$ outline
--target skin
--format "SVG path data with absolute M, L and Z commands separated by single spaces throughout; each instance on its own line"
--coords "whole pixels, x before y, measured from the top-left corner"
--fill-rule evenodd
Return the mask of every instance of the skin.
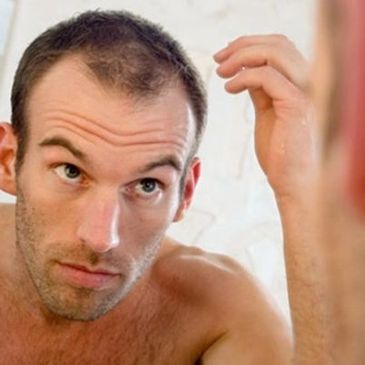
M 364 331 L 365 313 L 364 309 L 365 293 L 364 245 L 365 235 L 364 214 L 361 207 L 364 191 L 348 183 L 357 179 L 364 166 L 360 152 L 355 156 L 351 156 L 354 150 L 348 144 L 348 140 L 339 127 L 344 121 L 336 124 L 332 117 L 334 113 L 328 108 L 337 108 L 331 103 L 332 91 L 338 86 L 339 70 L 338 60 L 333 57 L 338 53 L 332 48 L 336 45 L 342 48 L 341 40 L 344 35 L 344 23 L 336 24 L 337 28 L 333 29 L 333 23 L 328 21 L 326 10 L 337 5 L 329 3 L 327 7 L 320 1 L 315 47 L 315 58 L 312 66 L 309 93 L 315 104 L 321 142 L 320 169 L 314 180 L 312 196 L 308 199 L 313 213 L 312 226 L 315 232 L 309 251 L 303 244 L 298 246 L 299 254 L 296 261 L 291 256 L 286 256 L 287 267 L 295 265 L 297 277 L 309 278 L 313 268 L 318 275 L 307 287 L 301 288 L 300 281 L 295 280 L 289 287 L 289 296 L 298 302 L 297 306 L 291 305 L 294 324 L 294 331 L 297 344 L 293 361 L 295 365 L 325 364 L 332 365 L 339 364 L 359 365 L 364 363 Z M 315 265 L 306 270 L 306 264 L 313 256 Z M 344 19 L 345 8 L 337 13 Z M 330 140 L 328 136 L 328 129 L 332 130 Z M 346 78 L 348 73 L 344 72 L 341 76 Z M 349 156 L 353 165 L 349 168 Z M 360 137 L 361 127 L 356 130 Z M 349 143 L 356 144 L 356 138 Z M 354 22 L 354 17 L 350 17 L 350 22 Z M 362 144 L 357 151 L 361 151 Z
M 133 112 L 133 104 L 117 103 L 117 96 L 109 103 L 98 104 L 90 114 L 86 112 L 87 105 L 100 97 L 106 99 L 107 95 L 94 87 L 83 97 L 88 85 L 75 59 L 71 64 L 61 68 L 55 67 L 34 91 L 29 102 L 29 112 L 30 123 L 37 118 L 41 119 L 40 123 L 31 125 L 29 150 L 16 184 L 18 200 L 16 212 L 17 226 L 17 243 L 33 280 L 43 300 L 56 314 L 78 320 L 92 320 L 107 312 L 128 293 L 131 287 L 144 272 L 157 252 L 163 233 L 179 212 L 179 204 L 177 186 L 191 141 L 193 125 L 186 102 L 177 113 L 177 121 L 182 127 L 175 130 L 174 125 L 165 121 L 171 118 L 171 114 L 161 112 L 161 103 L 147 109 L 154 118 L 148 118 L 144 109 Z M 81 290 L 62 291 L 56 276 L 80 275 L 71 269 L 77 264 L 93 271 L 111 273 L 105 285 L 81 284 Z M 69 67 L 73 78 L 71 82 L 62 84 L 55 95 L 47 95 L 52 86 L 60 84 Z M 66 98 L 68 88 L 75 89 L 73 96 L 79 103 L 78 111 Z M 153 190 L 151 194 L 145 193 L 141 170 L 148 178 Z M 165 95 L 165 100 L 175 103 L 178 95 Z M 177 173 L 169 159 L 173 160 L 181 171 Z M 52 206 L 58 206 L 57 213 L 49 215 Z M 66 148 L 62 140 L 73 146 Z M 155 147 L 150 147 L 156 140 L 160 140 Z
M 338 23 L 336 29 L 332 28 L 333 23 L 328 21 L 327 7 L 320 3 L 315 46 L 315 58 L 312 66 L 309 93 L 315 104 L 321 143 L 319 171 L 314 180 L 312 198 L 308 199 L 313 213 L 312 226 L 315 232 L 310 250 L 306 250 L 304 245 L 298 247 L 301 254 L 295 261 L 292 257 L 286 257 L 287 267 L 295 264 L 298 277 L 309 277 L 308 273 L 313 272 L 313 265 L 306 271 L 305 264 L 311 257 L 315 257 L 317 278 L 302 291 L 299 281 L 293 281 L 293 285 L 289 286 L 289 296 L 298 302 L 298 306 L 291 305 L 297 346 L 295 350 L 294 365 L 326 364 L 330 365 L 341 364 L 358 365 L 363 364 L 365 356 L 363 340 L 365 313 L 364 309 L 365 293 L 364 245 L 365 235 L 364 214 L 359 208 L 364 195 L 357 187 L 350 192 L 351 186 L 347 181 L 357 178 L 364 165 L 358 154 L 353 161 L 358 163 L 354 170 L 349 169 L 348 160 L 350 149 L 340 129 L 333 119 L 332 108 L 337 107 L 330 103 L 333 90 L 338 86 L 339 70 L 338 60 L 333 57 L 337 54 L 333 47 L 342 45 L 339 41 L 343 35 L 343 29 Z M 328 136 L 328 129 L 332 130 L 330 140 Z M 343 17 L 343 10 L 338 13 Z M 317 305 L 312 301 L 318 299 Z
M 285 37 L 278 35 L 266 37 L 240 38 L 234 41 L 223 51 L 216 56 L 219 63 L 218 73 L 229 79 L 226 84 L 227 91 L 234 93 L 249 90 L 256 110 L 255 146 L 258 159 L 274 192 L 281 218 L 283 229 L 285 262 L 289 297 L 295 341 L 295 349 L 292 362 L 297 365 L 318 363 L 325 364 L 330 363 L 330 357 L 328 331 L 331 316 L 328 303 L 322 299 L 327 295 L 327 285 L 322 258 L 319 247 L 319 235 L 314 214 L 317 208 L 313 198 L 316 193 L 316 184 L 320 170 L 318 142 L 318 133 L 319 127 L 314 116 L 313 107 L 308 95 L 308 65 L 292 44 Z
M 323 237 L 322 217 L 333 214 L 334 207 L 329 208 L 325 214 L 322 210 L 322 201 L 330 192 L 337 180 L 327 175 L 328 171 L 324 169 L 321 156 L 322 148 L 323 133 L 327 126 L 325 122 L 329 103 L 334 71 L 331 59 L 332 53 L 326 38 L 330 35 L 320 19 L 315 45 L 316 61 L 310 66 L 309 81 L 303 88 L 307 99 L 313 101 L 315 116 L 309 124 L 311 128 L 311 139 L 302 139 L 302 144 L 298 143 L 300 149 L 306 146 L 311 152 L 312 160 L 309 164 L 310 170 L 297 170 L 298 174 L 303 171 L 303 190 L 290 195 L 290 199 L 284 199 L 283 204 L 278 203 L 283 223 L 284 235 L 285 262 L 287 271 L 288 291 L 296 346 L 293 358 L 293 365 L 308 365 L 316 363 L 324 365 L 334 364 L 336 356 L 333 336 L 334 330 L 334 320 L 337 316 L 329 283 L 330 279 L 327 264 L 326 248 L 322 245 Z M 332 222 L 327 228 L 334 232 L 338 226 L 338 222 Z M 285 234 L 286 227 L 293 227 Z M 342 214 L 343 210 L 338 210 L 338 214 Z M 334 252 L 333 245 L 330 251 Z
M 171 222 L 179 221 L 190 204 L 200 173 L 200 161 L 196 158 L 187 162 L 195 131 L 191 110 L 184 92 L 178 87 L 163 90 L 155 99 L 136 102 L 119 92 L 104 89 L 87 71 L 79 58 L 69 56 L 58 63 L 34 86 L 27 105 L 27 114 L 30 131 L 25 159 L 19 171 L 15 169 L 17 142 L 10 125 L 3 123 L 0 127 L 0 188 L 18 197 L 16 206 L 1 205 L 0 210 L 0 241 L 3 251 L 0 268 L 0 304 L 2 320 L 0 326 L 0 357 L 8 364 L 172 364 L 260 364 L 287 364 L 291 355 L 290 342 L 287 328 L 270 301 L 246 271 L 231 259 L 179 244 L 164 235 Z
M 334 325 L 328 335 L 332 345 L 333 360 L 328 364 L 341 364 L 358 365 L 363 364 L 365 356 L 363 339 L 365 314 L 364 307 L 365 295 L 364 242 L 365 236 L 364 214 L 360 208 L 364 193 L 356 187 L 351 191 L 347 180 L 356 179 L 363 168 L 363 163 L 361 155 L 354 157 L 354 169 L 349 169 L 347 158 L 351 154 L 350 147 L 339 129 L 332 126 L 334 130 L 332 140 L 324 146 L 322 168 L 317 184 L 316 205 L 318 213 L 316 223 L 321 236 L 321 245 L 318 254 L 325 256 L 325 268 L 329 278 L 327 300 L 333 308 L 332 318 Z M 316 41 L 316 55 L 313 67 L 313 94 L 323 131 L 329 128 L 332 121 L 328 116 L 328 102 L 331 90 L 337 85 L 338 75 L 336 61 L 332 59 L 333 52 L 331 39 L 333 31 L 329 26 L 327 20 L 326 7 L 320 6 L 318 29 Z M 336 35 L 342 36 L 345 28 L 340 28 L 342 32 Z

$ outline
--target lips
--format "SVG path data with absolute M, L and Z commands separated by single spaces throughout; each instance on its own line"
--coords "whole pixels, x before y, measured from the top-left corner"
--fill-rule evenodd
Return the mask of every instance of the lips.
M 97 290 L 104 290 L 109 288 L 113 286 L 116 282 L 120 276 L 120 274 L 108 269 L 100 268 L 90 268 L 86 266 L 77 264 L 69 263 L 58 263 L 55 268 L 56 274 L 59 278 L 72 286 Z

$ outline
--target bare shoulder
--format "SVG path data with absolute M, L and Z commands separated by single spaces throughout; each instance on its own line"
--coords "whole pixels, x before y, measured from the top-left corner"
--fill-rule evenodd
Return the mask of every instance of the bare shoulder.
M 224 255 L 210 253 L 198 248 L 185 246 L 173 241 L 167 254 L 163 256 L 157 266 L 162 273 L 163 280 L 169 288 L 194 306 L 200 308 L 200 318 L 206 316 L 213 318 L 216 326 L 214 340 L 204 353 L 202 364 L 220 364 L 226 362 L 220 359 L 232 359 L 232 363 L 246 363 L 247 359 L 252 357 L 252 364 L 268 363 L 273 364 L 288 364 L 291 351 L 291 339 L 289 327 L 273 300 L 254 277 L 234 259 Z
M 197 296 L 202 304 L 207 304 L 220 312 L 227 311 L 227 316 L 234 313 L 237 309 L 241 312 L 247 310 L 247 312 L 261 308 L 267 308 L 267 310 L 275 312 L 277 310 L 271 298 L 256 279 L 238 262 L 229 256 L 208 252 L 196 247 L 186 246 L 171 240 L 169 242 L 171 249 L 163 257 L 158 264 L 160 272 L 168 277 L 167 282 L 173 283 L 174 287 L 184 292 L 191 297 Z
M 206 292 L 207 296 L 215 295 L 217 291 L 227 291 L 229 288 L 244 282 L 248 283 L 252 281 L 251 277 L 238 262 L 228 256 L 205 251 L 197 247 L 187 246 L 175 241 L 170 240 L 171 245 L 171 249 L 163 258 L 160 262 L 160 266 L 163 270 L 167 270 L 169 276 L 179 281 L 182 285 L 185 283 L 190 290 L 198 289 L 200 298 L 202 298 L 202 294 Z

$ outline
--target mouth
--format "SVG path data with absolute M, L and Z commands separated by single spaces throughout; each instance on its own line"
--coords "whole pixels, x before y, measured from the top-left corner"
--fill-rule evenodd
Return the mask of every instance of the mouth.
M 101 268 L 92 268 L 83 265 L 71 263 L 66 263 L 58 262 L 55 268 L 56 274 L 59 278 L 72 286 L 80 288 L 86 288 L 96 290 L 104 290 L 110 288 L 115 285 L 119 278 L 120 278 L 120 274 L 112 270 Z

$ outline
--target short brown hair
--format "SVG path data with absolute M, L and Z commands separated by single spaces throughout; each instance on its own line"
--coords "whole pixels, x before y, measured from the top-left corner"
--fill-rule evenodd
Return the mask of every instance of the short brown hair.
M 59 23 L 39 35 L 26 49 L 20 61 L 14 79 L 11 98 L 12 110 L 11 118 L 14 131 L 18 139 L 17 165 L 21 165 L 25 153 L 27 138 L 26 105 L 30 92 L 39 79 L 56 63 L 62 58 L 71 54 L 80 54 L 87 65 L 99 81 L 111 87 L 119 89 L 131 96 L 141 98 L 153 98 L 165 87 L 171 83 L 176 81 L 183 86 L 193 111 L 196 123 L 196 139 L 191 154 L 195 153 L 200 141 L 205 126 L 207 103 L 205 90 L 198 72 L 180 45 L 167 33 L 159 26 L 131 13 L 124 11 L 88 11 L 70 19 Z

